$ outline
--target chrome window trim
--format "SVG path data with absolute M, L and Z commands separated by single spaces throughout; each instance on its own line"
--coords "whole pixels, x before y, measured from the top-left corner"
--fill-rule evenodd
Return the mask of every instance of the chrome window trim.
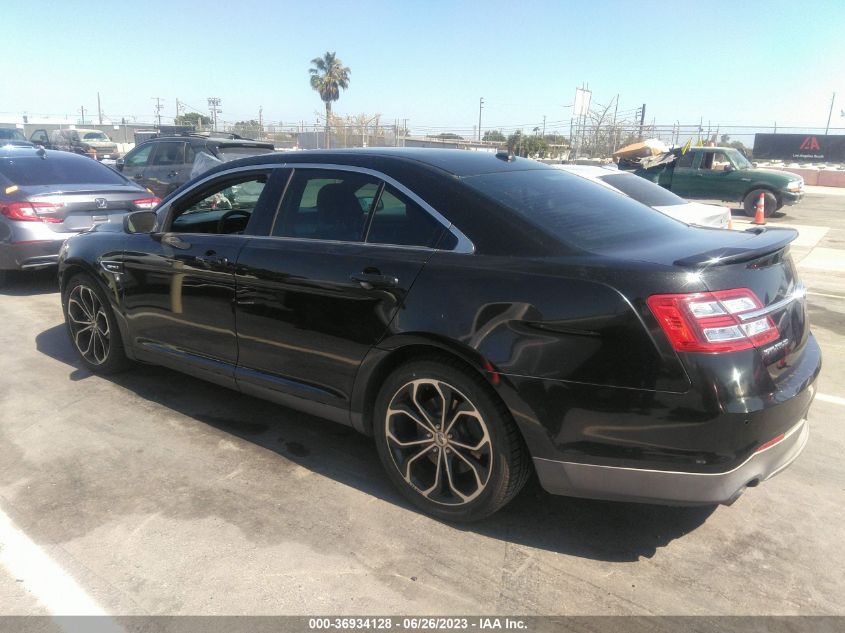
M 243 235 L 250 238 L 268 238 L 282 240 L 294 240 L 312 243 L 317 242 L 326 243 L 363 244 L 361 245 L 422 250 L 439 250 L 456 253 L 471 254 L 475 253 L 475 246 L 465 234 L 433 207 L 402 183 L 383 173 L 369 168 L 329 163 L 263 163 L 236 167 L 201 178 L 189 188 L 180 193 L 180 198 L 218 178 L 242 172 L 285 169 L 317 169 L 347 171 L 365 174 L 378 178 L 394 187 L 407 196 L 422 208 L 449 231 L 459 241 L 454 248 L 449 250 L 398 244 L 380 244 L 368 242 L 355 242 L 276 236 L 261 236 Z M 161 232 L 166 232 L 163 227 L 170 229 L 170 219 L 173 203 L 169 201 L 163 209 L 165 216 Z M 276 215 L 273 220 L 273 226 L 281 209 L 280 204 L 276 210 Z M 285 185 L 284 198 L 290 181 L 290 177 Z
M 737 315 L 740 321 L 747 321 L 759 317 L 765 316 L 781 309 L 787 306 L 794 301 L 802 299 L 806 296 L 806 288 L 803 283 L 799 283 L 790 295 L 778 301 L 763 308 Z

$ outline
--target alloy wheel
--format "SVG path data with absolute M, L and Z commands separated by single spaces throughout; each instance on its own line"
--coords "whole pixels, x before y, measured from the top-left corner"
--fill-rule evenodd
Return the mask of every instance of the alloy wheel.
M 101 365 L 108 359 L 110 348 L 110 330 L 105 308 L 96 294 L 90 287 L 83 285 L 76 285 L 69 295 L 67 307 L 68 323 L 74 345 L 85 360 L 94 365 Z
M 477 407 L 457 389 L 445 382 L 433 379 L 417 379 L 404 384 L 393 396 L 387 409 L 385 424 L 387 444 L 393 463 L 406 483 L 428 500 L 442 505 L 459 506 L 472 502 L 484 491 L 490 478 L 492 466 L 492 444 L 487 425 Z

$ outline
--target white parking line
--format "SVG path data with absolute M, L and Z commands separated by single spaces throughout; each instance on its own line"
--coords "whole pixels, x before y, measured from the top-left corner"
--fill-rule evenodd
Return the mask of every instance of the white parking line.
M 845 398 L 819 393 L 816 394 L 816 399 L 824 402 L 845 406 Z
M 23 532 L 17 528 L 8 516 L 0 509 L 0 564 L 12 577 L 21 581 L 23 587 L 51 613 L 56 616 L 107 616 L 106 612 L 54 561 Z M 59 618 L 54 622 L 67 633 L 80 633 L 91 630 L 91 621 L 77 621 L 72 618 Z M 107 617 L 96 621 L 96 630 L 114 633 L 125 633 L 125 629 Z
M 809 295 L 818 296 L 837 299 L 845 299 L 845 296 L 833 294 L 808 291 L 807 294 Z

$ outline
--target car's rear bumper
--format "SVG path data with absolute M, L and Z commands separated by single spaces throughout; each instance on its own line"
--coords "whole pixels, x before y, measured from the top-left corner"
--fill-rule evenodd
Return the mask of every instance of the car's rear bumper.
M 534 458 L 534 464 L 543 487 L 553 494 L 604 499 L 683 505 L 732 503 L 748 487 L 755 486 L 778 473 L 794 461 L 805 447 L 810 432 L 807 419 L 802 419 L 786 433 L 780 441 L 769 447 L 754 453 L 738 466 L 725 472 L 709 473 L 655 470 L 598 465 Z
M 43 268 L 56 265 L 58 260 L 58 254 L 66 236 L 56 239 L 0 244 L 0 269 L 11 270 L 18 269 L 22 270 Z

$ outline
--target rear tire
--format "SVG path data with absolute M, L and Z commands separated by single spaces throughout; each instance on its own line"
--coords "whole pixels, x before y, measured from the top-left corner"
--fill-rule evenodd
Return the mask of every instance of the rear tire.
M 507 504 L 521 489 L 531 473 L 531 461 L 521 436 L 507 409 L 480 377 L 467 372 L 459 362 L 444 358 L 410 362 L 396 369 L 384 383 L 375 403 L 373 428 L 378 454 L 391 481 L 408 500 L 428 514 L 450 521 L 474 521 L 489 516 Z
M 62 306 L 71 343 L 86 368 L 93 373 L 102 374 L 112 374 L 125 369 L 130 364 L 124 352 L 121 335 L 107 297 L 98 284 L 88 274 L 77 274 L 71 278 L 62 293 Z
M 756 205 L 761 193 L 763 193 L 765 198 L 765 217 L 770 217 L 779 207 L 778 199 L 771 191 L 763 189 L 755 189 L 747 194 L 743 201 L 743 206 L 745 214 L 749 217 L 754 217 L 756 213 Z

